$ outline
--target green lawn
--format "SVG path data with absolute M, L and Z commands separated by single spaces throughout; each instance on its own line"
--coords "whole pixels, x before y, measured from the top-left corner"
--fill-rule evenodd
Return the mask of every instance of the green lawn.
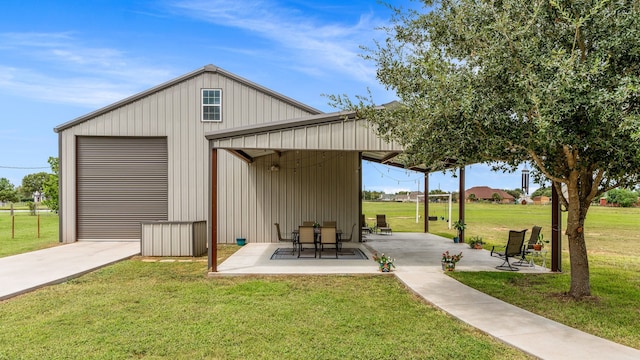
M 338 276 L 206 277 L 206 261 L 186 263 L 144 262 L 133 258 L 60 285 L 52 286 L 0 303 L 0 359 L 120 359 L 127 358 L 164 359 L 470 359 L 526 359 L 527 355 L 509 347 L 429 306 L 407 290 L 395 277 L 379 275 L 359 276 Z
M 523 354 L 494 341 L 425 304 L 390 276 L 297 276 L 206 278 L 206 262 L 180 263 L 147 263 L 134 258 L 63 284 L 49 287 L 0 303 L 0 358 L 266 358 L 426 358 L 449 359 L 523 358 Z M 563 274 L 533 275 L 499 272 L 456 272 L 447 274 L 481 291 L 560 322 L 617 342 L 640 349 L 640 312 L 638 306 L 640 295 L 640 259 L 633 250 L 640 245 L 640 209 L 627 209 L 592 207 L 585 229 L 590 263 L 593 298 L 578 302 L 567 300 L 562 294 L 570 287 L 568 255 L 563 251 Z M 467 206 L 467 237 L 478 235 L 490 243 L 504 244 L 507 230 L 542 226 L 545 237 L 550 238 L 550 208 L 542 206 L 472 204 Z M 10 240 L 10 217 L 0 215 L 0 254 L 9 243 L 15 252 L 27 251 L 15 245 L 45 246 L 57 244 L 57 215 L 41 216 L 41 232 L 50 238 L 40 245 L 28 224 L 35 224 L 35 216 L 16 215 L 16 223 L 24 221 L 22 238 Z M 366 202 L 363 206 L 366 217 L 375 219 L 375 214 L 386 214 L 394 231 L 422 231 L 422 223 L 415 224 L 415 204 Z M 453 238 L 455 231 L 446 229 L 446 221 L 430 222 L 432 232 Z M 238 247 L 221 247 L 219 263 Z M 446 216 L 446 206 L 434 205 L 432 215 Z M 452 221 L 458 218 L 454 208 Z
M 50 212 L 41 212 L 39 216 L 33 216 L 28 213 L 22 212 L 16 212 L 13 218 L 6 211 L 0 212 L 0 257 L 18 254 L 58 245 L 58 215 Z M 38 238 L 38 217 L 40 222 L 40 235 Z
M 538 314 L 595 335 L 623 344 L 640 349 L 640 309 L 637 304 L 640 297 L 640 257 L 636 251 L 640 246 L 640 208 L 616 208 L 595 206 L 590 208 L 585 227 L 586 242 L 589 256 L 592 293 L 593 297 L 579 302 L 567 299 L 564 294 L 570 287 L 570 269 L 567 243 L 563 242 L 562 265 L 563 273 L 536 275 L 501 272 L 456 272 L 447 274 L 468 285 L 488 294 Z M 494 244 L 505 244 L 509 229 L 530 229 L 535 225 L 542 225 L 545 238 L 550 240 L 551 210 L 549 206 L 484 204 L 478 203 L 466 205 L 467 238 L 477 235 L 488 241 L 487 248 Z M 363 209 L 367 218 L 375 218 L 375 214 L 385 214 L 395 231 L 421 231 L 423 224 L 415 224 L 415 204 L 364 202 Z M 455 230 L 447 230 L 445 221 L 430 222 L 430 231 L 450 238 L 455 235 Z M 431 216 L 446 213 L 446 205 L 434 204 Z M 457 207 L 454 203 L 453 221 L 457 220 Z

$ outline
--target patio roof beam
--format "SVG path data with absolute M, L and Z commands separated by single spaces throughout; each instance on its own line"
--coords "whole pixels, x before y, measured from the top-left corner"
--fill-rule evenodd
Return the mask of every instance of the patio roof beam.
M 238 157 L 244 161 L 249 164 L 254 162 L 255 160 L 254 158 L 242 150 L 228 149 L 227 149 L 229 152 Z

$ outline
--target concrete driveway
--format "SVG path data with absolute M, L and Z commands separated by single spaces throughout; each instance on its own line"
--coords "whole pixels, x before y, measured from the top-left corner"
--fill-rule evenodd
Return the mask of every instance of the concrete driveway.
M 0 258 L 0 301 L 50 284 L 60 283 L 121 260 L 129 258 L 140 253 L 140 241 L 96 242 L 83 241 L 7 257 Z

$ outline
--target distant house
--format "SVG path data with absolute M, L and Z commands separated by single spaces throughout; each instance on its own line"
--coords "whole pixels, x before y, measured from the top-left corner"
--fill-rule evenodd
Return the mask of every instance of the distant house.
M 424 196 L 423 192 L 415 191 L 407 194 L 397 195 L 395 197 L 395 201 L 398 202 L 414 202 L 416 201 L 416 197 L 420 197 L 419 201 L 423 202 L 424 200 L 423 196 Z
M 396 201 L 396 195 L 392 194 L 381 194 L 378 200 L 383 201 Z
M 502 200 L 499 202 L 507 204 L 511 203 L 515 203 L 515 198 L 508 193 L 502 190 L 498 189 L 494 189 L 487 186 L 476 186 L 478 187 L 473 187 L 465 191 L 465 198 L 467 202 L 474 201 L 494 201 L 494 194 L 498 194 Z M 470 198 L 473 199 L 475 200 L 470 200 Z
M 535 196 L 534 198 L 533 196 L 533 201 L 534 205 L 546 205 L 550 204 L 550 198 L 546 196 Z

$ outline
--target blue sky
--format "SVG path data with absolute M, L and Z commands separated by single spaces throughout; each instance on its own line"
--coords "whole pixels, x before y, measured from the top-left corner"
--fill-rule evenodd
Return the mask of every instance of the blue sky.
M 336 1 L 288 1 L 266 0 L 229 1 L 207 0 L 155 0 L 29 1 L 9 0 L 4 2 L 0 14 L 0 134 L 0 177 L 6 177 L 17 187 L 25 175 L 41 171 L 50 171 L 47 162 L 48 156 L 57 156 L 58 144 L 53 127 L 206 65 L 212 64 L 323 111 L 334 112 L 324 94 L 364 95 L 370 90 L 377 104 L 392 101 L 395 97 L 376 81 L 374 64 L 362 59 L 360 46 L 372 46 L 374 39 L 382 39 L 383 34 L 375 29 L 388 23 L 390 12 L 374 0 Z M 364 164 L 363 182 L 366 189 L 392 192 L 417 189 L 420 175 L 378 165 Z M 476 165 L 467 170 L 467 187 L 482 185 L 510 189 L 520 187 L 520 173 L 510 175 L 491 173 L 486 166 Z M 458 187 L 456 179 L 440 174 L 431 174 L 430 187 L 455 191 Z M 396 5 L 416 6 L 409 1 L 397 0 Z

